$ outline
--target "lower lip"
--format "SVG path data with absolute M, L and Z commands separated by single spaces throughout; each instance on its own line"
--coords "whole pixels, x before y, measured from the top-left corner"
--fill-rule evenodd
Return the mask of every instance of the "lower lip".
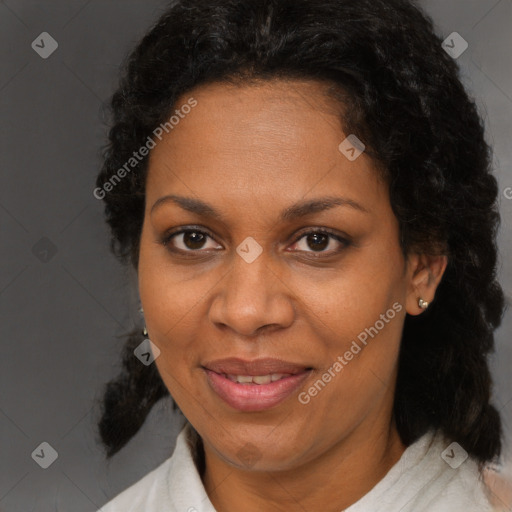
M 207 376 L 209 385 L 217 395 L 229 405 L 235 409 L 246 412 L 261 411 L 269 409 L 279 404 L 285 400 L 297 390 L 310 374 L 310 370 L 286 377 L 274 382 L 266 384 L 242 384 L 234 382 L 223 376 L 205 368 L 205 372 Z

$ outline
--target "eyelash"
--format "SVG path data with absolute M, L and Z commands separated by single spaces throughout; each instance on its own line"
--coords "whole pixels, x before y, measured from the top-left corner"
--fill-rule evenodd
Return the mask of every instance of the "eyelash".
M 324 254 L 330 256 L 341 253 L 339 252 L 353 244 L 348 238 L 343 237 L 332 231 L 326 228 L 321 229 L 314 229 L 303 232 L 297 237 L 292 241 L 292 246 L 302 239 L 310 235 L 316 234 L 327 235 L 329 238 L 334 239 L 342 245 L 342 248 L 334 251 L 297 251 L 320 255 Z M 213 240 L 216 240 L 208 231 L 191 226 L 189 227 L 180 229 L 180 230 L 164 234 L 160 240 L 160 243 L 174 253 L 185 254 L 189 253 L 192 254 L 196 253 L 207 252 L 201 249 L 193 250 L 184 250 L 175 248 L 170 245 L 171 240 L 175 237 L 181 234 L 193 232 L 198 234 L 205 235 Z

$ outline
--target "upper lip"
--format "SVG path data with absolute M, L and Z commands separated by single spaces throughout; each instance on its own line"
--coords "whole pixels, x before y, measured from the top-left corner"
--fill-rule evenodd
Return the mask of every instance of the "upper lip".
M 216 360 L 203 364 L 203 367 L 219 374 L 234 375 L 259 376 L 273 374 L 297 374 L 311 368 L 304 365 L 273 358 L 264 358 L 247 361 L 239 358 L 226 358 Z

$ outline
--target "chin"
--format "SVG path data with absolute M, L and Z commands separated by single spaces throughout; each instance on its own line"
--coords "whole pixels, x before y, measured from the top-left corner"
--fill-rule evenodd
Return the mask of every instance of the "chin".
M 289 469 L 297 465 L 297 460 L 300 456 L 299 448 L 304 448 L 296 435 L 287 436 L 286 440 L 281 436 L 277 439 L 268 433 L 273 431 L 266 428 L 262 431 L 252 433 L 245 428 L 242 434 L 234 434 L 221 439 L 217 439 L 210 443 L 221 458 L 231 465 L 239 469 L 254 471 L 280 471 Z

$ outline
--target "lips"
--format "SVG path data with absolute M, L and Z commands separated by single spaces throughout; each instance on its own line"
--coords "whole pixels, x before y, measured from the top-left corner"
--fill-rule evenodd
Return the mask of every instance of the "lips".
M 307 366 L 292 363 L 277 359 L 271 358 L 260 359 L 251 361 L 247 361 L 237 358 L 228 358 L 205 363 L 204 367 L 219 374 L 223 374 L 257 376 L 273 374 L 285 374 L 294 375 L 308 369 Z
M 209 386 L 215 393 L 219 397 L 232 408 L 246 412 L 262 411 L 276 406 L 288 398 L 299 387 L 309 375 L 312 369 L 303 365 L 270 358 L 247 361 L 236 358 L 230 358 L 209 362 L 203 365 Z

